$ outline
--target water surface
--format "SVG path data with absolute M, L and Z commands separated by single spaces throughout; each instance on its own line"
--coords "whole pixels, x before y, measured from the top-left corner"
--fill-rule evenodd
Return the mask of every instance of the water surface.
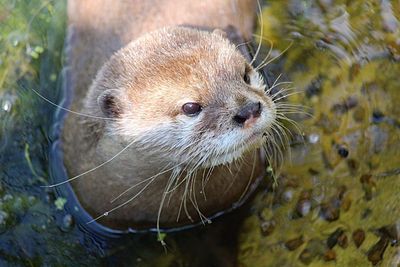
M 264 47 L 259 57 L 265 56 L 273 43 L 271 58 L 284 53 L 267 66 L 268 75 L 275 78 L 282 74 L 278 82 L 291 80 L 292 84 L 282 84 L 280 88 L 291 87 L 297 93 L 287 98 L 287 102 L 302 105 L 304 113 L 286 114 L 299 125 L 299 131 L 291 124 L 286 125 L 293 130 L 290 152 L 275 181 L 266 177 L 264 185 L 254 199 L 242 209 L 217 220 L 210 225 L 173 234 L 166 234 L 167 248 L 161 247 L 154 234 L 131 234 L 119 236 L 99 228 L 89 228 L 78 215 L 79 207 L 64 191 L 41 187 L 54 181 L 54 166 L 49 165 L 59 123 L 56 107 L 41 99 L 37 93 L 56 103 L 61 103 L 66 95 L 63 91 L 63 51 L 66 26 L 65 1 L 0 0 L 0 229 L 0 266 L 100 266 L 107 265 L 130 266 L 324 266 L 368 266 L 375 264 L 382 266 L 398 266 L 400 262 L 399 240 L 400 224 L 400 109 L 400 64 L 400 3 L 396 1 L 288 1 L 268 1 L 263 8 L 262 17 Z

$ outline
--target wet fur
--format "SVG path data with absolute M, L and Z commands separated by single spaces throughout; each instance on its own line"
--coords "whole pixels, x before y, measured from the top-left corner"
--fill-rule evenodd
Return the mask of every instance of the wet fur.
M 235 145 L 242 136 L 232 135 L 219 139 L 209 133 L 226 131 L 227 121 L 243 99 L 256 98 L 264 99 L 265 107 L 273 109 L 272 101 L 259 88 L 244 90 L 243 84 L 229 82 L 233 80 L 241 81 L 246 60 L 225 37 L 220 34 L 179 27 L 168 28 L 140 37 L 144 33 L 169 25 L 188 24 L 211 28 L 234 25 L 243 36 L 248 37 L 252 29 L 255 13 L 255 1 L 240 1 L 234 10 L 232 1 L 139 1 L 113 3 L 111 7 L 100 1 L 69 1 L 69 34 L 68 63 L 71 67 L 68 77 L 68 86 L 75 94 L 70 108 L 92 116 L 92 118 L 69 115 L 66 120 L 63 135 L 65 165 L 71 177 L 86 173 L 72 182 L 79 200 L 94 218 L 100 217 L 100 222 L 111 227 L 124 229 L 128 227 L 154 227 L 157 221 L 164 227 L 171 227 L 201 220 L 203 215 L 208 216 L 230 207 L 241 198 L 257 175 L 262 172 L 264 165 L 255 147 L 261 145 L 255 143 L 240 150 Z M 205 156 L 196 155 L 196 148 L 205 150 L 218 147 L 218 140 L 225 140 L 224 146 L 232 145 L 238 156 L 230 159 L 219 159 L 232 164 L 214 166 L 206 161 Z M 179 113 L 180 107 L 184 102 L 183 95 L 188 99 L 207 104 L 208 110 L 202 111 L 200 123 L 195 123 Z M 98 101 L 106 90 L 113 90 L 113 111 L 109 120 L 95 118 L 107 116 Z M 220 108 L 227 103 L 227 117 L 215 122 L 206 121 L 215 119 L 212 106 Z M 112 53 L 138 37 L 139 39 L 118 52 L 111 59 L 100 71 L 91 85 L 96 73 Z M 205 139 L 188 138 L 188 136 L 203 136 L 209 134 Z M 181 127 L 171 128 L 171 124 L 186 125 L 186 129 Z M 91 172 L 86 172 L 106 162 L 107 164 Z M 253 83 L 261 86 L 255 75 Z M 214 158 L 221 152 L 211 151 Z M 170 88 L 186 88 L 185 92 Z M 118 158 L 108 161 L 118 154 Z M 160 215 L 160 203 L 163 207 Z

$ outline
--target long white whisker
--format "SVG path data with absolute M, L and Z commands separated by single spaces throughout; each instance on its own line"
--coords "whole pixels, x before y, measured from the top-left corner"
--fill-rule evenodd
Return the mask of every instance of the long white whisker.
M 134 140 L 126 146 L 120 151 L 108 160 L 95 167 L 84 172 L 69 179 L 62 182 L 50 185 L 41 186 L 41 187 L 45 187 L 52 188 L 61 185 L 65 184 L 74 180 L 85 175 L 98 169 L 107 164 L 113 160 L 121 154 L 126 150 L 133 144 L 137 141 L 135 140 Z

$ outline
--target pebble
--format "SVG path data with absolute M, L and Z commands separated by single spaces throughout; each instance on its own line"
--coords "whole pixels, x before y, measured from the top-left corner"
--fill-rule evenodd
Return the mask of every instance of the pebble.
M 365 239 L 365 233 L 362 229 L 358 229 L 354 231 L 352 235 L 353 242 L 354 242 L 357 248 L 359 248 L 361 246 Z
M 374 265 L 378 264 L 383 259 L 383 255 L 389 243 L 389 242 L 388 238 L 384 237 L 383 237 L 368 251 L 367 256 L 368 254 L 368 260 Z
M 381 227 L 378 231 L 378 232 L 380 235 L 381 236 L 389 239 L 392 246 L 398 245 L 400 242 L 400 225 L 386 225 L 388 226 Z
M 307 265 L 311 263 L 316 257 L 323 257 L 325 253 L 326 247 L 325 248 L 325 243 L 318 239 L 311 239 L 307 244 L 306 248 L 303 250 L 299 256 L 299 260 L 303 263 Z
M 339 236 L 338 241 L 338 245 L 344 249 L 348 247 L 348 239 L 347 235 L 343 233 L 343 234 Z
M 1 233 L 7 230 L 7 223 L 8 213 L 4 212 L 5 211 L 0 210 L 0 233 Z
M 338 115 L 341 115 L 346 113 L 351 109 L 355 108 L 358 104 L 358 101 L 356 97 L 355 96 L 351 96 L 347 98 L 347 99 L 340 103 L 334 104 L 330 110 Z
M 315 144 L 319 141 L 320 137 L 318 134 L 312 134 L 308 135 L 308 142 L 311 144 Z
M 337 153 L 338 151 L 339 156 L 343 158 L 347 158 L 349 154 L 349 152 L 347 148 L 341 145 L 339 145 L 338 148 Z
M 263 236 L 267 236 L 271 234 L 274 230 L 276 225 L 275 221 L 271 220 L 266 220 L 268 221 L 263 221 L 260 226 L 261 228 L 261 232 Z
M 328 237 L 327 241 L 327 245 L 329 249 L 331 249 L 338 243 L 339 237 L 343 235 L 344 234 L 344 230 L 340 228 L 338 228 Z
M 299 260 L 304 264 L 309 265 L 315 257 L 315 256 L 310 250 L 306 248 L 306 249 L 303 250 L 299 256 Z
M 338 207 L 331 202 L 322 204 L 321 203 L 320 216 L 321 217 L 327 221 L 332 222 L 332 221 L 336 221 L 339 217 L 340 215 L 340 211 Z
M 312 206 L 311 203 L 311 199 L 312 191 L 310 190 L 303 190 L 300 194 L 299 198 L 296 205 L 295 211 L 297 216 L 303 217 L 307 215 L 311 210 Z
M 330 249 L 326 251 L 323 258 L 324 258 L 325 261 L 332 261 L 336 259 L 336 254 L 334 250 Z
M 301 236 L 287 241 L 285 242 L 285 246 L 288 250 L 292 251 L 297 249 L 299 247 L 304 243 L 303 237 Z
M 372 117 L 372 122 L 375 123 L 380 123 L 384 121 L 385 117 L 385 116 L 381 111 L 377 110 L 375 110 L 374 112 L 373 110 Z
M 62 222 L 61 229 L 63 232 L 67 232 L 71 230 L 73 228 L 74 224 L 74 219 L 71 214 L 67 214 L 63 217 Z
M 376 183 L 371 174 L 365 174 L 360 177 L 360 181 L 362 185 L 362 187 L 365 193 L 365 199 L 368 201 L 372 199 L 376 191 Z

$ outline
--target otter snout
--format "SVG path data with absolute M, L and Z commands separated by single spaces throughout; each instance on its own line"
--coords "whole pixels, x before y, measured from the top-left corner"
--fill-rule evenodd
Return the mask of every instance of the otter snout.
M 246 125 L 244 124 L 250 120 L 254 120 L 259 117 L 261 116 L 262 109 L 262 105 L 260 101 L 256 102 L 249 103 L 242 107 L 239 111 L 233 118 L 233 120 L 241 126 Z

